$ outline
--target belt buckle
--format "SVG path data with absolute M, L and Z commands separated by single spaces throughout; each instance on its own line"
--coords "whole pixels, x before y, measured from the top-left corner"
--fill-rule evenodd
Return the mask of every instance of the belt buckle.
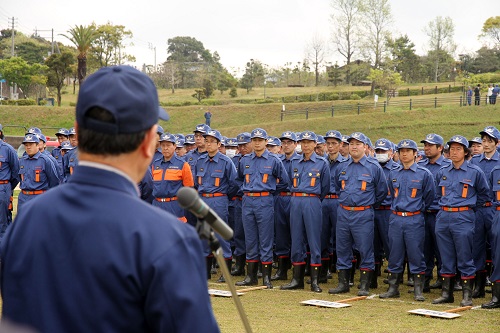
M 347 208 L 351 211 L 355 211 L 355 207 L 349 207 Z
M 453 208 L 452 207 L 448 207 L 446 210 L 446 211 L 451 212 L 453 212 Z
M 307 195 L 307 193 L 301 193 L 301 196 L 306 197 Z
M 254 193 L 250 192 L 248 195 L 251 197 L 255 196 Z
M 408 216 L 408 212 L 403 212 L 402 211 L 401 216 L 405 217 Z

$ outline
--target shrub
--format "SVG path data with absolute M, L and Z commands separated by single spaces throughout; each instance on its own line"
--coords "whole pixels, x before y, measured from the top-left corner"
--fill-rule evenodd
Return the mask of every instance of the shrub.
M 359 100 L 362 98 L 357 94 L 354 93 L 350 95 L 350 99 L 353 100 Z
M 231 98 L 234 98 L 238 96 L 236 87 L 232 87 L 229 94 Z

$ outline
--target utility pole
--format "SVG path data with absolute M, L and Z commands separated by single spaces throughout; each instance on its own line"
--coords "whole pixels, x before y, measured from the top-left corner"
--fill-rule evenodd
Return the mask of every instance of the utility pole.
M 53 28 L 49 30 L 50 29 L 44 30 L 38 30 L 36 27 L 35 31 L 35 35 L 42 38 L 48 38 L 48 36 L 42 36 L 37 34 L 40 32 L 51 32 L 51 55 L 54 54 L 55 49 L 54 34 L 54 30 Z M 58 53 L 60 53 L 59 51 Z
M 14 57 L 15 55 L 15 29 L 14 31 L 15 25 L 15 19 L 16 18 L 12 17 L 12 25 L 11 36 L 12 40 L 11 49 L 11 56 Z M 13 99 L 14 99 L 14 92 L 17 91 L 17 84 L 15 84 L 13 88 L 12 83 L 13 82 L 9 82 L 11 86 L 10 87 L 10 98 Z
M 157 68 L 156 57 L 156 46 L 152 46 L 154 45 L 152 43 L 148 43 L 148 45 L 149 49 L 154 51 L 154 71 L 155 73 L 157 69 L 156 66 Z

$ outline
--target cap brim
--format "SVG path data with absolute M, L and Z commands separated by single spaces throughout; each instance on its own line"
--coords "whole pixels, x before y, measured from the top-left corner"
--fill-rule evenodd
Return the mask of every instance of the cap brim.
M 419 142 L 421 143 L 425 143 L 434 144 L 434 145 L 439 144 L 439 143 L 429 140 L 423 140 Z
M 159 107 L 158 114 L 159 119 L 161 119 L 167 121 L 170 119 L 170 118 L 168 114 L 165 109 L 164 109 L 161 107 Z

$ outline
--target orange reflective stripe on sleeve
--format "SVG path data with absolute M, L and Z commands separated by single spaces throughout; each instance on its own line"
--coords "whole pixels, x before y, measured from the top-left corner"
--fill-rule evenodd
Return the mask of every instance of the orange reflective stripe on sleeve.
M 262 181 L 263 183 L 267 183 L 268 178 L 268 174 L 263 174 L 263 178 Z
M 366 181 L 362 181 L 361 188 L 362 191 L 365 191 L 366 189 L 366 185 L 367 185 Z
M 316 178 L 312 177 L 314 178 L 311 178 L 310 185 L 312 187 L 314 187 L 315 186 Z
M 496 191 L 496 195 L 497 201 L 500 201 L 500 191 Z
M 393 195 L 397 198 L 399 194 L 399 188 L 395 188 L 394 191 L 395 194 Z
M 462 194 L 462 198 L 466 198 L 467 197 L 468 189 L 469 185 L 468 184 L 464 184 L 463 187 Z
M 445 188 L 443 185 L 441 188 L 441 195 L 444 196 L 445 196 Z
M 35 170 L 35 182 L 40 182 L 40 170 Z
M 250 182 L 250 174 L 246 174 L 245 176 L 245 180 L 247 184 L 248 183 Z
M 194 181 L 190 166 L 187 162 L 185 162 L 182 169 L 182 174 L 183 186 L 187 186 L 192 187 L 194 186 Z
M 417 189 L 415 188 L 413 188 L 411 194 L 411 198 L 415 198 L 417 194 Z
M 345 189 L 345 180 L 342 180 L 341 183 L 341 188 L 344 189 Z

